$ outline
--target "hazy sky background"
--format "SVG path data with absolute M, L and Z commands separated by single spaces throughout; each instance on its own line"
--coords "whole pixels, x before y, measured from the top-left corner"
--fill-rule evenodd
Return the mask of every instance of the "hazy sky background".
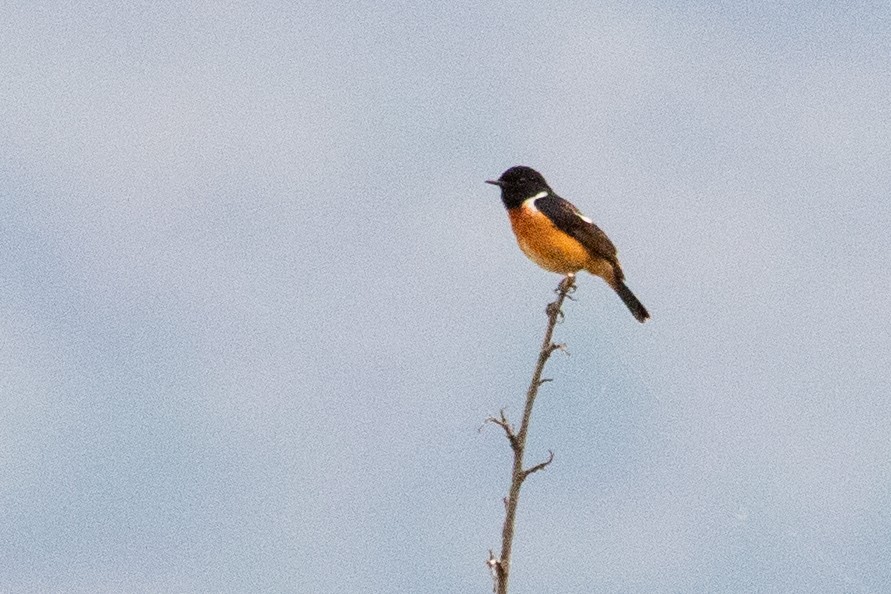
M 553 358 L 529 436 L 530 463 L 556 452 L 555 463 L 526 483 L 519 513 L 512 592 L 878 592 L 891 590 L 891 240 L 891 8 L 884 2 L 527 2 L 523 3 L 285 2 L 252 7 L 226 2 L 13 2 L 0 7 L 0 590 L 11 592 L 490 592 L 486 550 L 498 548 L 510 460 L 499 429 L 478 430 L 483 419 L 503 407 L 517 420 L 557 278 L 528 262 L 516 247 L 496 189 L 483 183 L 513 164 L 531 165 L 605 229 L 619 248 L 630 285 L 654 317 L 641 327 L 600 280 L 585 276 L 556 336 L 572 354 Z

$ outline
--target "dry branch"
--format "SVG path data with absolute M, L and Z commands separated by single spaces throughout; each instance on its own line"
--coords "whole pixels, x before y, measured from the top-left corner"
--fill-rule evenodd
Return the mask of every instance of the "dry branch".
M 509 491 L 505 501 L 505 518 L 503 526 L 501 552 L 497 558 L 490 549 L 487 564 L 492 573 L 494 585 L 493 591 L 497 594 L 507 594 L 516 514 L 521 486 L 530 475 L 547 467 L 553 461 L 554 455 L 550 450 L 547 460 L 528 468 L 523 467 L 526 441 L 534 402 L 541 385 L 552 380 L 541 377 L 546 363 L 555 350 L 565 350 L 565 345 L 552 343 L 552 337 L 556 324 L 563 316 L 562 305 L 575 288 L 573 274 L 563 278 L 556 291 L 558 298 L 547 306 L 548 323 L 536 365 L 527 392 L 523 415 L 519 430 L 515 432 L 502 409 L 499 417 L 488 417 L 486 422 L 498 425 L 504 430 L 514 455 Z

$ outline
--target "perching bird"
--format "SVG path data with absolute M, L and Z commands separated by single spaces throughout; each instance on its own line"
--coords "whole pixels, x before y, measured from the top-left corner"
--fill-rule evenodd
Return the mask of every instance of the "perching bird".
M 553 192 L 541 174 L 529 167 L 515 166 L 505 171 L 498 180 L 490 180 L 486 182 L 500 187 L 502 200 L 507 212 L 519 246 L 526 256 L 546 270 L 566 275 L 574 274 L 583 269 L 603 279 L 619 296 L 637 320 L 643 322 L 650 317 L 644 306 L 624 283 L 624 274 L 618 260 L 616 248 L 603 231 L 573 205 Z

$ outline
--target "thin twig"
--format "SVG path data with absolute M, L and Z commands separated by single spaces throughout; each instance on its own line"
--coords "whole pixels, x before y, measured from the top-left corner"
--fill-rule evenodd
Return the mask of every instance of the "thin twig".
M 534 401 L 542 384 L 551 380 L 542 376 L 545 365 L 555 350 L 565 350 L 564 345 L 559 345 L 552 342 L 553 331 L 558 321 L 562 319 L 562 305 L 575 289 L 573 274 L 563 278 L 556 291 L 557 299 L 546 307 L 548 322 L 536 365 L 527 392 L 524 410 L 519 430 L 515 433 L 501 410 L 501 418 L 490 417 L 486 420 L 502 427 L 508 435 L 514 455 L 510 487 L 505 503 L 506 510 L 502 533 L 502 544 L 500 556 L 496 559 L 490 550 L 487 564 L 492 572 L 494 583 L 494 593 L 499 594 L 507 594 L 516 514 L 521 486 L 528 476 L 548 466 L 553 461 L 554 453 L 549 451 L 548 459 L 527 469 L 523 468 L 523 460 Z
M 524 479 L 530 475 L 534 473 L 543 469 L 553 462 L 554 456 L 553 451 L 549 450 L 549 454 L 548 458 L 544 461 L 529 468 L 524 471 Z
M 493 551 L 490 548 L 489 552 L 489 556 L 487 560 L 487 565 L 492 573 L 493 581 L 493 594 L 497 594 L 498 572 L 497 568 L 498 564 L 498 561 L 494 555 Z
M 489 423 L 500 426 L 504 431 L 512 449 L 516 451 L 517 443 L 517 436 L 512 425 L 511 425 L 506 417 L 504 409 L 500 410 L 500 419 L 493 416 L 488 417 L 484 420 L 484 424 Z

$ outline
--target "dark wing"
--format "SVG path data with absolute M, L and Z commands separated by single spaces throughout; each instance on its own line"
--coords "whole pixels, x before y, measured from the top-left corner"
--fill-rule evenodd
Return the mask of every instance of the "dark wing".
M 617 265 L 616 256 L 617 252 L 615 247 L 604 232 L 586 217 L 571 203 L 553 194 L 536 200 L 534 204 L 537 209 L 545 215 L 561 230 L 580 242 L 594 257 L 606 259 L 612 264 Z

